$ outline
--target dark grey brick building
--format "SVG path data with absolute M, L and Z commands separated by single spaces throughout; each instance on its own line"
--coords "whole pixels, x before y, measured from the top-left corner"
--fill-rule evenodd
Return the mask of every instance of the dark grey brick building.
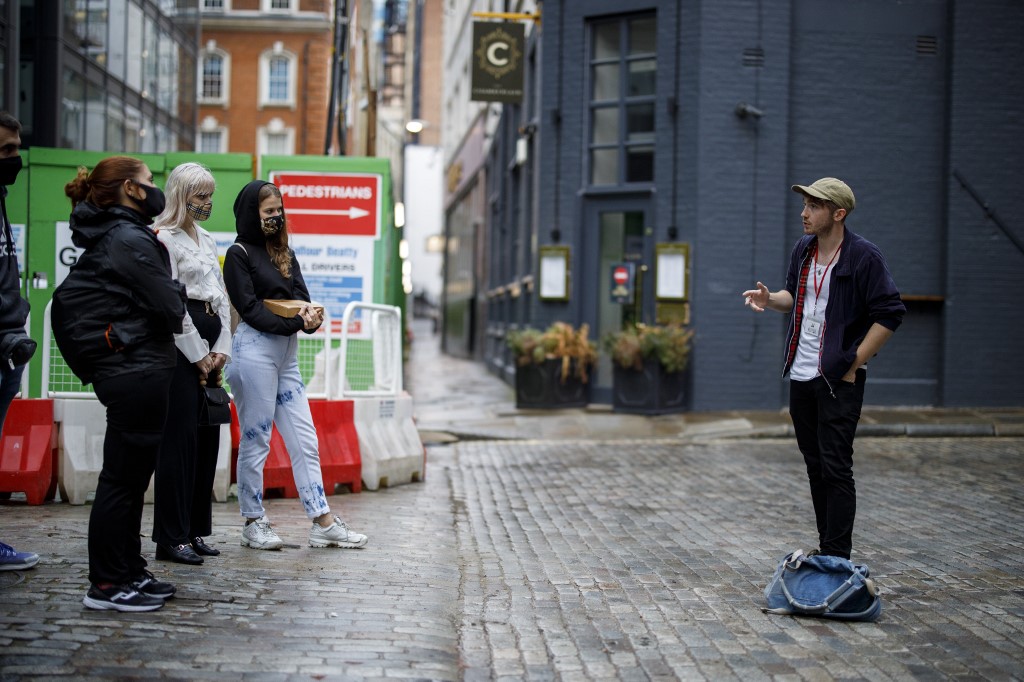
M 690 373 L 690 408 L 697 410 L 782 406 L 788 401 L 781 371 L 786 318 L 775 313 L 755 315 L 743 306 L 739 293 L 759 279 L 776 289 L 783 285 L 788 254 L 801 232 L 800 199 L 788 186 L 832 175 L 848 181 L 859 201 L 846 226 L 880 246 L 909 308 L 904 324 L 869 369 L 868 404 L 957 405 L 1022 405 L 1024 392 L 1019 355 L 1024 318 L 1015 300 L 1024 287 L 1024 227 L 1014 211 L 1024 150 L 1024 49 L 1024 6 L 1017 0 L 856 0 L 660 0 L 545 0 L 542 27 L 532 33 L 526 49 L 528 95 L 521 105 L 507 106 L 486 158 L 482 238 L 474 240 L 476 254 L 454 254 L 477 268 L 446 272 L 446 288 L 474 292 L 471 311 L 458 310 L 459 325 L 445 324 L 460 352 L 477 357 L 510 380 L 515 370 L 503 340 L 510 327 L 546 325 L 555 320 L 589 324 L 596 336 L 632 317 L 648 323 L 683 314 L 697 333 Z M 658 244 L 687 244 L 690 258 L 686 304 L 656 299 Z M 570 249 L 569 300 L 543 301 L 539 295 L 538 253 L 553 243 Z M 637 307 L 612 304 L 609 299 L 610 264 L 632 262 L 637 269 Z M 608 402 L 609 371 L 602 365 L 592 394 L 595 402 Z

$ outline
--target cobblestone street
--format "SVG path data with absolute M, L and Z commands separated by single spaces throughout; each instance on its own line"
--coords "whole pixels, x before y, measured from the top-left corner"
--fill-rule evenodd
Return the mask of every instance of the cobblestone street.
M 476 441 L 429 447 L 426 482 L 331 498 L 333 508 L 372 539 L 365 550 L 317 550 L 306 547 L 308 524 L 296 500 L 272 500 L 267 507 L 287 546 L 282 552 L 260 552 L 239 547 L 237 504 L 215 504 L 214 542 L 225 552 L 199 568 L 152 561 L 154 573 L 179 585 L 179 595 L 158 613 L 130 615 L 86 610 L 80 602 L 86 588 L 88 505 L 0 506 L 4 541 L 43 556 L 35 570 L 0 574 L 0 680 L 74 678 L 255 679 L 713 679 L 1019 679 L 1024 662 L 1024 516 L 1022 440 L 1013 438 L 914 439 L 860 438 L 855 461 L 860 499 L 854 559 L 868 564 L 882 589 L 884 611 L 879 623 L 850 624 L 764 615 L 761 592 L 778 558 L 791 549 L 813 547 L 811 511 L 800 459 L 792 440 Z M 150 529 L 151 507 L 146 507 L 143 532 Z M 144 553 L 151 558 L 153 545 L 143 538 Z

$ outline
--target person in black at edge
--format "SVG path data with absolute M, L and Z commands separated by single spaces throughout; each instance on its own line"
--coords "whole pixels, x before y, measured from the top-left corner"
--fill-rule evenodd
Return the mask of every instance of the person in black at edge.
M 54 337 L 67 364 L 85 384 L 92 383 L 97 397 L 107 410 L 107 425 L 103 449 L 103 463 L 89 522 L 89 589 L 82 602 L 87 608 L 123 611 L 150 611 L 158 609 L 177 591 L 172 584 L 155 580 L 141 554 L 140 530 L 145 491 L 153 474 L 169 405 L 169 388 L 177 359 L 173 334 L 182 332 L 186 301 L 183 287 L 172 279 L 168 252 L 148 225 L 164 208 L 165 199 L 146 164 L 132 157 L 116 156 L 102 160 L 89 175 L 84 167 L 64 188 L 74 207 L 69 221 L 74 245 L 86 249 L 54 295 L 51 313 Z
M 36 344 L 24 333 L 29 310 L 29 302 L 22 297 L 20 272 L 12 228 L 6 210 L 7 187 L 14 183 L 22 167 L 20 122 L 7 112 L 0 110 L 0 210 L 2 214 L 2 234 L 0 238 L 0 434 L 9 406 L 19 391 L 24 368 L 36 349 Z M 0 541 L 0 571 L 31 569 L 40 559 L 34 552 L 20 552 Z

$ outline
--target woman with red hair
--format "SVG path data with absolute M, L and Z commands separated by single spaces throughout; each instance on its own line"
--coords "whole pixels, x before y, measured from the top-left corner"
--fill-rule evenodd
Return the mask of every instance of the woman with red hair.
M 74 206 L 69 220 L 74 244 L 84 250 L 65 281 L 55 290 L 51 312 L 53 333 L 65 362 L 84 384 L 92 383 L 97 397 L 106 408 L 107 425 L 103 445 L 103 463 L 90 516 L 88 543 L 90 587 L 82 603 L 89 608 L 123 611 L 151 611 L 160 608 L 177 591 L 173 585 L 155 580 L 141 554 L 140 530 L 144 496 L 153 473 L 168 410 L 170 381 L 177 361 L 173 334 L 181 332 L 185 309 L 183 288 L 172 278 L 168 253 L 149 226 L 164 209 L 164 197 L 147 165 L 134 158 L 119 156 L 101 160 L 90 174 L 83 167 L 64 190 Z

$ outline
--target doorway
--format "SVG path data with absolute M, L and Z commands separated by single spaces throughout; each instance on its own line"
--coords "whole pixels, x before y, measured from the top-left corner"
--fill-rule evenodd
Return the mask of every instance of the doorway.
M 648 276 L 648 229 L 649 201 L 640 199 L 617 199 L 592 203 L 585 212 L 583 256 L 584 260 L 581 272 L 583 312 L 583 320 L 590 325 L 591 335 L 599 344 L 604 336 L 645 320 L 645 300 L 651 299 L 646 289 L 650 280 Z M 612 364 L 610 358 L 602 352 L 592 379 L 591 400 L 596 403 L 612 403 Z M 622 296 L 620 287 L 622 283 L 614 278 L 613 273 L 618 267 L 620 274 L 622 265 L 633 270 L 626 286 L 630 294 Z M 617 288 L 619 296 L 612 296 Z

